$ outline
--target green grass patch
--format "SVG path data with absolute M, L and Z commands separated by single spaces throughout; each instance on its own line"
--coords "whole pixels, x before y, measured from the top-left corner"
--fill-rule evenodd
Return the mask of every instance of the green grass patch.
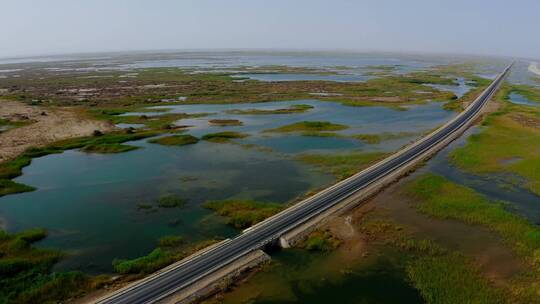
M 387 154 L 379 152 L 375 152 L 365 153 L 359 152 L 357 153 L 333 154 L 301 154 L 296 158 L 301 161 L 317 167 L 328 173 L 332 174 L 340 179 L 346 178 L 358 172 L 364 168 L 382 158 Z
M 426 174 L 407 185 L 405 192 L 410 196 L 416 199 L 418 203 L 416 206 L 421 212 L 441 218 L 459 220 L 467 223 L 481 225 L 499 234 L 515 251 L 529 260 L 540 270 L 540 229 L 527 221 L 505 210 L 502 204 L 489 201 L 484 197 L 471 189 L 454 183 L 440 176 Z
M 287 125 L 273 129 L 265 130 L 265 132 L 275 132 L 279 133 L 298 132 L 311 132 L 332 131 L 336 131 L 343 130 L 348 128 L 348 126 L 333 123 L 324 121 L 303 121 L 301 122 L 295 123 Z
M 219 201 L 207 201 L 203 206 L 206 208 L 213 210 L 218 214 L 227 218 L 228 219 L 228 223 L 236 228 L 241 229 L 247 228 L 275 214 L 283 209 L 282 205 L 275 203 L 259 202 L 251 200 L 223 200 Z
M 179 146 L 193 144 L 198 143 L 199 139 L 191 135 L 173 135 L 171 136 L 160 137 L 158 138 L 149 140 L 150 143 L 154 143 L 163 145 L 172 146 Z
M 36 188 L 26 185 L 14 182 L 14 181 L 7 179 L 0 179 L 0 197 L 5 195 L 19 193 L 34 191 Z
M 487 304 L 494 303 L 507 303 L 507 293 L 496 287 L 481 273 L 479 268 L 473 260 L 458 252 L 450 251 L 427 239 L 417 239 L 403 227 L 392 222 L 368 216 L 361 221 L 359 228 L 362 233 L 369 237 L 369 241 L 398 250 L 401 262 L 405 269 L 408 279 L 414 287 L 418 289 L 427 303 L 483 303 Z
M 214 142 L 227 142 L 233 139 L 240 139 L 249 136 L 249 134 L 239 132 L 229 131 L 223 131 L 225 132 L 220 132 L 207 134 L 203 136 L 202 137 L 203 140 Z
M 353 135 L 352 138 L 364 141 L 369 144 L 377 144 L 381 142 L 382 140 L 382 139 L 381 135 L 377 134 L 355 134 L 357 135 Z
M 0 118 L 0 134 L 2 131 L 2 127 L 7 127 L 7 130 L 24 126 L 28 125 L 33 123 L 35 121 L 25 120 L 9 120 Z
M 210 125 L 225 126 L 240 126 L 244 124 L 239 120 L 233 119 L 232 119 L 213 119 L 208 121 Z
M 159 197 L 157 201 L 157 205 L 162 208 L 168 208 L 183 207 L 187 202 L 188 201 L 184 199 L 176 196 L 177 195 L 166 195 Z
M 350 137 L 355 139 L 364 141 L 369 144 L 378 144 L 383 141 L 388 140 L 394 140 L 409 137 L 415 136 L 419 135 L 419 133 L 409 132 L 400 132 L 396 133 L 382 132 L 384 133 L 374 134 L 357 134 L 350 136 Z
M 122 114 L 133 111 L 138 112 L 153 111 L 153 109 L 143 108 L 129 108 L 127 109 L 98 109 L 91 111 L 92 116 L 98 119 L 107 120 L 115 124 L 125 123 L 126 124 L 143 124 L 147 129 L 154 130 L 169 130 L 179 128 L 174 125 L 176 121 L 188 118 L 192 118 L 203 117 L 209 114 L 205 113 L 197 113 L 193 114 L 179 113 L 167 113 L 159 115 L 149 116 L 144 114 L 138 115 L 119 116 Z
M 85 146 L 80 150 L 82 151 L 92 153 L 119 153 L 126 152 L 139 149 L 140 147 L 129 145 L 122 144 L 118 144 L 114 143 L 116 144 L 107 144 L 89 145 Z
M 503 296 L 502 292 L 493 287 L 474 266 L 461 255 L 457 253 L 450 253 L 440 256 L 427 256 L 414 259 L 409 262 L 406 269 L 409 278 L 420 292 L 427 303 L 484 303 L 488 304 L 495 303 L 506 303 Z
M 97 277 L 91 277 L 80 272 L 51 272 L 52 266 L 64 256 L 59 252 L 54 250 L 35 248 L 32 244 L 46 237 L 47 233 L 42 229 L 33 229 L 14 234 L 9 234 L 0 230 L 0 303 L 57 303 L 69 298 L 74 297 L 95 289 L 109 279 L 103 276 Z
M 331 251 L 337 248 L 342 242 L 337 238 L 329 231 L 323 231 L 317 230 L 309 235 L 307 239 L 303 243 L 300 247 L 304 248 L 310 251 L 319 251 L 326 252 Z
M 168 239 L 162 244 L 147 255 L 133 259 L 115 259 L 112 264 L 116 272 L 123 274 L 149 274 L 169 265 L 186 257 L 218 241 L 215 240 L 210 240 L 204 241 L 194 244 L 186 244 L 175 239 L 176 240 Z
M 502 109 L 488 116 L 484 123 L 480 133 L 471 135 L 464 146 L 456 149 L 450 155 L 451 161 L 464 171 L 478 174 L 501 173 L 511 173 L 516 174 L 526 179 L 525 186 L 533 192 L 540 196 L 540 108 L 515 105 L 504 101 L 508 96 L 509 89 L 508 87 L 498 95 L 498 99 L 503 101 Z M 508 164 L 504 161 L 513 159 L 517 160 Z
M 230 114 L 251 115 L 262 115 L 285 114 L 289 114 L 302 113 L 314 108 L 313 106 L 305 104 L 300 104 L 298 105 L 293 105 L 289 107 L 285 108 L 271 109 L 239 109 L 229 110 L 226 112 Z
M 183 237 L 181 236 L 176 235 L 172 235 L 170 236 L 165 236 L 160 238 L 159 241 L 159 247 L 176 247 L 184 243 L 185 241 Z

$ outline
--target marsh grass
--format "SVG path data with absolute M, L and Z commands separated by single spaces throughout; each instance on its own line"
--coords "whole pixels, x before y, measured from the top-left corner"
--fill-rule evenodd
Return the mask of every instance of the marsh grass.
M 213 119 L 208 121 L 210 125 L 225 126 L 242 126 L 243 124 L 240 120 L 232 119 Z
M 173 146 L 180 146 L 194 144 L 198 142 L 199 140 L 198 138 L 191 135 L 173 135 L 171 136 L 166 136 L 153 139 L 149 140 L 148 142 L 162 145 Z
M 300 247 L 310 251 L 315 251 L 328 252 L 333 250 L 337 248 L 341 245 L 342 241 L 335 237 L 330 231 L 326 231 L 316 230 L 315 232 L 311 233 L 305 241 L 300 244 Z
M 332 131 L 336 131 L 343 130 L 349 127 L 341 124 L 337 124 L 325 121 L 303 121 L 301 122 L 295 123 L 287 125 L 273 129 L 266 130 L 263 132 L 289 133 L 287 132 L 313 132 Z
M 162 208 L 168 208 L 183 207 L 187 202 L 187 200 L 171 194 L 172 195 L 166 195 L 159 197 L 157 201 L 157 205 Z
M 390 140 L 394 140 L 419 135 L 419 133 L 409 132 L 401 132 L 395 133 L 385 132 L 381 132 L 383 133 L 373 134 L 357 134 L 350 136 L 352 138 L 364 141 L 369 144 L 378 144 L 382 142 L 383 141 Z
M 0 303 L 56 303 L 68 298 L 77 296 L 99 287 L 109 279 L 105 276 L 91 277 L 80 272 L 51 272 L 52 266 L 61 259 L 63 254 L 55 250 L 35 248 L 32 244 L 46 237 L 47 233 L 42 229 L 33 229 L 14 234 L 8 234 L 0 229 Z
M 238 109 L 231 110 L 225 111 L 230 114 L 251 115 L 262 115 L 285 114 L 289 114 L 302 113 L 314 108 L 313 106 L 305 104 L 299 104 L 297 105 L 293 105 L 287 108 L 271 109 L 266 110 L 264 109 L 244 109 L 246 110 Z
M 332 174 L 339 179 L 344 179 L 358 172 L 364 168 L 378 160 L 382 159 L 387 154 L 380 152 L 372 152 L 368 153 L 360 152 L 351 152 L 353 153 L 337 154 L 302 154 L 296 157 L 297 159 L 308 164 L 313 165 L 328 173 Z
M 84 146 L 84 147 L 80 150 L 84 152 L 95 153 L 121 153 L 139 149 L 140 147 L 122 144 L 119 144 L 116 143 L 112 144 L 104 144 L 92 145 L 92 144 Z
M 501 109 L 491 115 L 484 121 L 481 131 L 477 134 L 471 135 L 464 146 L 456 149 L 450 154 L 451 161 L 461 169 L 465 171 L 477 174 L 498 173 L 512 173 L 524 177 L 527 181 L 525 186 L 533 192 L 540 196 L 540 108 L 529 107 L 511 104 L 505 101 L 512 88 L 506 87 L 497 97 L 503 104 Z M 518 159 L 510 164 L 504 162 L 509 159 Z M 521 90 L 527 86 L 520 86 Z
M 481 272 L 473 260 L 458 252 L 448 250 L 427 239 L 416 239 L 403 227 L 388 220 L 384 220 L 368 217 L 362 221 L 359 227 L 360 231 L 372 242 L 399 249 L 402 262 L 405 268 L 408 279 L 414 287 L 418 289 L 427 303 L 478 303 L 482 304 L 501 303 L 507 303 L 507 294 L 502 290 L 495 287 Z
M 227 218 L 227 223 L 238 229 L 242 229 L 247 228 L 275 214 L 283 209 L 282 205 L 275 203 L 259 202 L 251 200 L 222 200 L 220 201 L 208 201 L 204 203 L 203 207 L 213 210 L 218 214 Z
M 203 136 L 202 137 L 203 140 L 220 143 L 224 142 L 228 142 L 233 139 L 239 139 L 244 138 L 249 136 L 249 134 L 239 132 L 229 131 L 223 131 L 225 132 L 220 132 L 207 134 Z
M 169 236 L 165 236 L 160 238 L 159 241 L 159 247 L 176 247 L 184 243 L 185 241 L 183 237 L 181 236 L 175 235 L 171 235 Z
M 8 130 L 11 129 L 20 127 L 28 125 L 33 123 L 35 121 L 27 120 L 12 120 L 4 119 L 0 118 L 0 127 L 8 127 Z M 0 129 L 0 133 L 2 132 Z
M 133 259 L 115 259 L 112 264 L 116 272 L 123 274 L 149 274 L 180 260 L 196 252 L 217 242 L 217 240 L 209 240 L 203 241 L 193 244 L 187 244 L 183 242 L 175 236 L 174 238 L 166 237 L 160 241 L 160 246 L 144 256 Z
M 423 213 L 440 218 L 459 220 L 471 224 L 482 225 L 497 233 L 519 254 L 524 257 L 540 271 L 540 229 L 524 219 L 505 210 L 501 203 L 491 202 L 481 195 L 469 188 L 454 183 L 440 176 L 430 174 L 426 174 L 417 179 L 406 186 L 405 193 L 417 201 L 416 208 Z

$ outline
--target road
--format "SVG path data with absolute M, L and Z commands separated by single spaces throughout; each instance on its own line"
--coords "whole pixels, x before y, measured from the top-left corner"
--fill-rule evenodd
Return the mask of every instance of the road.
M 180 265 L 168 269 L 98 301 L 99 304 L 152 303 L 164 298 L 192 284 L 201 278 L 253 251 L 261 248 L 266 244 L 274 241 L 289 231 L 348 198 L 395 171 L 409 164 L 424 153 L 451 136 L 474 118 L 497 90 L 510 70 L 511 64 L 500 74 L 480 96 L 461 113 L 448 123 L 414 144 L 351 177 L 332 186 L 248 230 L 234 238 L 226 241 L 214 248 Z

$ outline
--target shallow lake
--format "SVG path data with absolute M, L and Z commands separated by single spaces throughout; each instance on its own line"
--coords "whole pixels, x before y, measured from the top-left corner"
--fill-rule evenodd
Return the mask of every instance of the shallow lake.
M 157 109 L 170 109 L 165 113 L 210 113 L 210 115 L 198 118 L 180 120 L 177 124 L 191 126 L 188 133 L 197 136 L 202 136 L 209 133 L 225 131 L 234 131 L 246 133 L 251 135 L 240 142 L 271 148 L 278 152 L 292 153 L 349 150 L 360 148 L 367 151 L 392 151 L 417 138 L 423 133 L 432 129 L 450 119 L 456 113 L 442 109 L 442 103 L 433 102 L 428 104 L 407 106 L 405 110 L 398 110 L 386 107 L 357 107 L 345 106 L 336 102 L 327 102 L 309 99 L 286 102 L 272 102 L 249 104 L 237 104 L 215 105 L 210 104 L 163 106 L 153 107 Z M 348 126 L 345 130 L 335 132 L 342 137 L 315 137 L 303 136 L 296 133 L 283 134 L 264 131 L 301 121 L 327 121 Z M 266 114 L 262 115 L 252 114 L 231 114 L 230 110 L 273 110 L 302 104 L 314 107 L 305 112 L 292 114 Z M 367 144 L 360 140 L 354 140 L 346 137 L 351 135 L 364 134 L 397 133 L 401 132 L 402 136 L 376 144 Z M 243 121 L 243 126 L 230 126 L 226 127 L 211 125 L 208 121 L 213 119 L 233 119 Z M 164 111 L 151 113 L 134 113 L 125 115 L 163 115 Z
M 540 103 L 530 100 L 526 97 L 520 94 L 513 92 L 509 94 L 509 101 L 515 104 L 525 105 L 532 106 L 540 106 Z
M 146 254 L 156 246 L 160 237 L 173 234 L 182 235 L 192 242 L 215 237 L 229 237 L 239 233 L 225 224 L 223 219 L 200 206 L 204 201 L 215 199 L 243 198 L 285 203 L 312 189 L 332 184 L 334 178 L 311 167 L 293 160 L 298 152 L 393 151 L 451 118 L 455 113 L 444 110 L 441 103 L 411 106 L 405 111 L 382 107 L 348 107 L 338 103 L 313 100 L 249 104 L 169 106 L 171 112 L 194 113 L 215 113 L 208 116 L 194 119 L 180 120 L 177 124 L 194 125 L 186 132 L 197 136 L 227 130 L 246 132 L 252 136 L 229 143 L 214 143 L 202 141 L 194 145 L 171 147 L 148 143 L 145 139 L 129 143 L 143 148 L 131 152 L 109 155 L 84 153 L 74 150 L 35 159 L 15 181 L 36 187 L 37 191 L 1 197 L 0 202 L 1 223 L 9 232 L 38 227 L 48 228 L 49 236 L 37 245 L 65 250 L 70 255 L 56 266 L 58 270 L 77 269 L 93 273 L 110 272 L 113 258 L 132 258 Z M 408 137 L 371 144 L 350 138 L 312 137 L 268 133 L 264 130 L 304 120 L 326 120 L 347 125 L 349 129 L 338 132 L 344 136 L 360 133 L 411 132 Z M 304 113 L 271 115 L 241 115 L 226 113 L 232 109 L 271 109 L 287 107 L 295 104 L 308 104 L 315 107 Z M 141 204 L 154 203 L 161 195 L 174 194 L 189 201 L 183 208 L 159 209 L 153 213 L 140 208 Z M 222 127 L 208 124 L 208 119 L 240 119 L 245 125 L 234 127 Z M 272 149 L 253 149 L 241 144 L 249 144 Z M 157 112 L 144 115 L 160 115 L 164 112 Z

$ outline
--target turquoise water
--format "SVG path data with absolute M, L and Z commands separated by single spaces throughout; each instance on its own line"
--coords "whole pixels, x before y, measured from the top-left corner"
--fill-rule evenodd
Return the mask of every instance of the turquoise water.
M 58 269 L 79 269 L 94 273 L 111 271 L 111 261 L 115 258 L 132 258 L 148 253 L 157 245 L 158 238 L 165 235 L 178 234 L 192 241 L 234 235 L 238 232 L 224 224 L 222 220 L 200 206 L 202 202 L 212 199 L 249 198 L 265 201 L 286 202 L 311 189 L 330 183 L 332 178 L 309 169 L 305 166 L 269 154 L 242 148 L 234 145 L 205 143 L 182 147 L 168 147 L 139 141 L 131 143 L 145 148 L 135 151 L 112 155 L 86 154 L 75 150 L 35 159 L 15 181 L 37 187 L 38 191 L 8 196 L 0 198 L 0 212 L 3 224 L 10 232 L 39 227 L 47 228 L 50 236 L 38 244 L 43 247 L 60 248 L 71 254 L 58 265 Z M 162 209 L 152 213 L 138 209 L 137 204 L 155 201 L 159 196 L 172 193 L 187 199 L 188 203 L 184 208 Z

